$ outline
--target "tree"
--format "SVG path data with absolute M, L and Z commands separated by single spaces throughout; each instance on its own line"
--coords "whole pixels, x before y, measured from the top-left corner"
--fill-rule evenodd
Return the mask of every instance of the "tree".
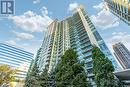
M 24 87 L 40 87 L 38 82 L 39 76 L 39 71 L 37 65 L 37 63 L 35 63 L 32 69 L 31 71 L 30 69 L 30 72 L 28 74 L 27 78 L 26 78 Z
M 95 81 L 97 85 L 97 87 L 118 87 L 116 82 L 115 81 L 113 71 L 114 73 L 114 68 L 111 61 L 104 55 L 106 54 L 102 54 L 104 53 L 98 48 L 99 47 L 93 46 L 92 52 L 93 64 L 93 72 L 95 75 Z
M 18 69 L 14 69 L 9 66 L 10 65 L 2 64 L 4 65 L 0 65 L 0 86 L 9 84 L 11 82 L 15 81 L 15 79 L 14 75 L 16 74 L 17 70 Z
M 42 72 L 39 77 L 39 83 L 41 87 L 49 87 L 48 78 L 48 70 L 46 66 L 45 68 Z
M 83 63 L 82 65 L 78 60 L 78 56 L 76 52 L 72 49 L 68 49 L 70 50 L 67 50 L 63 56 L 61 57 L 61 61 L 59 63 L 56 67 L 55 74 L 56 87 L 91 87 L 90 83 L 87 81 L 87 76 L 83 67 Z
M 24 87 L 40 87 L 39 80 L 39 71 L 37 63 L 40 57 L 40 53 L 42 49 L 43 48 L 40 48 L 37 53 L 35 60 L 36 61 L 32 60 L 31 66 L 30 64 L 30 69 L 28 71 L 27 77 L 26 78 Z

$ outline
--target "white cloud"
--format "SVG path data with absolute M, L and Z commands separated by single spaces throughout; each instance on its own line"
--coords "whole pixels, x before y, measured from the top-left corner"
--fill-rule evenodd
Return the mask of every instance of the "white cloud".
M 16 35 L 17 39 L 29 39 L 27 40 L 32 39 L 35 37 L 31 34 L 27 33 L 22 33 L 14 31 L 12 32 Z
M 22 33 L 14 31 L 11 31 L 16 35 L 15 38 L 13 38 L 9 40 L 5 41 L 7 43 L 11 45 L 13 45 L 17 47 L 22 47 L 23 46 L 24 48 L 25 44 L 22 44 L 22 45 L 18 43 L 21 41 L 33 39 L 35 37 L 31 34 L 27 33 Z
M 130 34 L 129 34 L 126 32 L 113 32 L 112 35 L 114 35 L 110 38 L 106 40 L 108 45 L 108 46 L 113 53 L 112 45 L 116 44 L 114 43 L 122 42 L 130 51 Z
M 18 46 L 26 50 L 27 51 L 31 52 L 35 54 L 36 54 L 38 49 L 39 49 L 41 45 L 42 44 L 38 42 L 36 43 L 37 42 L 31 43 L 31 46 L 30 43 L 24 43 Z
M 69 6 L 68 11 L 73 11 L 77 6 L 78 8 L 78 3 L 74 2 L 75 3 L 70 3 Z
M 98 9 L 103 9 L 104 5 L 104 2 L 99 3 L 98 5 L 94 5 L 93 8 Z
M 42 9 L 42 13 L 44 14 L 40 15 L 39 15 L 35 13 L 32 11 L 28 11 L 23 14 L 24 15 L 14 16 L 10 16 L 9 19 L 10 19 L 19 27 L 25 31 L 34 32 L 43 32 L 41 31 L 46 30 L 46 28 L 52 21 L 52 19 L 47 15 L 48 13 L 47 9 L 43 8 L 45 9 Z
M 114 27 L 119 26 L 119 22 L 117 21 L 119 21 L 117 17 L 115 16 L 108 10 L 103 7 L 103 2 L 101 3 L 97 6 L 92 6 L 97 9 L 98 8 L 102 9 L 100 11 L 100 13 L 99 11 L 97 15 L 92 15 L 91 18 L 94 24 L 98 27 L 104 29 L 106 29 Z
M 41 3 L 40 2 L 40 0 L 33 0 L 33 4 Z
M 14 40 L 9 40 L 5 42 L 12 45 L 16 45 L 16 41 Z
M 7 41 L 6 42 L 10 44 L 17 46 L 15 47 L 19 47 L 23 48 L 28 51 L 33 53 L 37 53 L 36 52 L 39 47 L 40 45 L 41 47 L 41 40 L 39 40 L 39 38 L 34 36 L 33 34 L 36 32 L 42 32 L 46 30 L 48 25 L 53 21 L 48 15 L 48 13 L 49 13 L 47 8 L 44 6 L 39 10 L 41 11 L 41 15 L 38 14 L 32 11 L 28 11 L 22 14 L 23 15 L 10 16 L 9 19 L 13 21 L 13 23 L 17 26 L 15 27 L 19 27 L 16 29 L 21 29 L 23 30 L 19 30 L 17 31 L 21 31 L 23 32 L 12 31 L 15 36 L 14 38 L 11 38 Z M 28 44 L 27 42 L 28 39 Z M 35 43 L 36 42 L 38 43 Z M 32 45 L 29 45 L 30 44 Z
M 47 7 L 43 6 L 40 10 L 43 15 L 48 15 L 48 11 Z
M 36 52 L 41 45 L 41 43 L 42 41 L 38 39 L 34 39 L 27 42 L 26 43 L 23 39 L 22 42 L 23 40 L 22 44 L 20 39 L 19 41 L 18 38 L 12 38 L 4 42 L 6 43 L 14 46 L 25 50 L 29 52 L 36 53 Z M 30 46 L 30 44 L 31 44 L 31 45 Z
M 4 42 L 10 45 L 12 45 L 18 48 L 20 48 L 27 51 L 32 53 L 36 53 L 36 52 L 41 45 L 42 44 L 37 41 L 37 43 L 20 43 L 15 39 L 11 39 L 7 41 Z M 31 44 L 31 45 L 30 46 L 30 44 Z M 33 46 L 33 47 L 32 48 L 32 46 Z
M 116 32 L 112 33 L 113 35 L 113 36 L 110 41 L 112 42 L 110 43 L 122 42 L 126 43 L 130 43 L 130 34 L 129 34 L 126 32 Z

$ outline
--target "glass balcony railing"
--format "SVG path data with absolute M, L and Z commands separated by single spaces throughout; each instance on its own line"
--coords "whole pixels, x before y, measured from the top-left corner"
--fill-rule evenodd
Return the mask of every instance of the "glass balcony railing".
M 84 55 L 92 50 L 92 47 L 89 47 L 84 50 L 82 52 Z
M 84 58 L 86 58 L 92 55 L 92 54 L 93 53 L 89 52 L 85 54 L 84 53 Z

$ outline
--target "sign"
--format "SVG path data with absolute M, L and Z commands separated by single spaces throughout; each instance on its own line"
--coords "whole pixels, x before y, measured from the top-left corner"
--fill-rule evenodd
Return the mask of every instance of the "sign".
M 0 0 L 0 15 L 4 16 L 13 15 L 14 13 L 14 7 L 15 3 L 14 5 L 14 0 Z

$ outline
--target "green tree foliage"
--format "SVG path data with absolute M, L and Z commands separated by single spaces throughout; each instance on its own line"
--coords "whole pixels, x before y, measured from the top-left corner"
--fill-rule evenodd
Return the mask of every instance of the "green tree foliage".
M 45 68 L 42 72 L 39 77 L 39 83 L 41 87 L 49 87 L 48 80 L 48 70 L 45 66 Z
M 38 82 L 39 76 L 39 71 L 37 65 L 37 64 L 36 62 L 32 69 L 28 74 L 27 78 L 26 78 L 24 87 L 40 87 Z
M 104 53 L 98 48 L 99 47 L 93 46 L 92 54 L 94 55 L 92 55 L 93 61 L 93 72 L 95 75 L 95 81 L 97 85 L 97 87 L 118 87 L 116 81 L 115 82 L 113 71 L 114 73 L 114 68 L 111 61 L 104 55 L 106 54 L 102 54 Z
M 26 78 L 24 87 L 41 87 L 39 83 L 39 72 L 37 63 L 40 57 L 40 53 L 42 49 L 43 48 L 40 48 L 37 53 L 36 57 L 34 61 L 32 59 L 32 63 L 29 70 L 28 71 L 27 77 Z
M 15 79 L 14 75 L 16 74 L 17 70 L 18 69 L 14 69 L 9 66 L 10 65 L 2 64 L 4 65 L 0 65 L 0 86 L 2 86 L 4 84 L 9 84 L 9 83 L 14 81 Z
M 79 62 L 77 57 L 78 57 L 77 53 L 72 49 L 68 49 L 70 50 L 67 50 L 63 56 L 61 57 L 61 61 L 59 63 L 56 67 L 55 74 L 56 87 L 91 87 L 90 83 L 87 81 L 87 76 L 83 67 L 83 66 L 84 65 Z

